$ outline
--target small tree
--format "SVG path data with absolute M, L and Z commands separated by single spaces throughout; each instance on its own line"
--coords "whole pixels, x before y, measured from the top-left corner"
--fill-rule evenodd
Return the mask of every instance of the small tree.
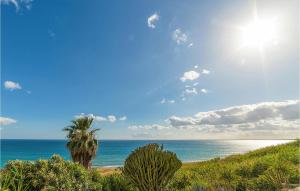
M 77 119 L 72 121 L 72 125 L 63 129 L 63 130 L 68 132 L 67 139 L 68 137 L 67 147 L 69 150 L 71 154 L 71 156 L 74 162 L 78 162 L 84 166 L 86 168 L 90 168 L 92 159 L 95 158 L 98 147 L 98 142 L 94 133 L 100 129 L 92 129 L 93 118 L 91 117 L 81 117 Z
M 163 151 L 163 147 L 156 144 L 150 144 L 138 148 L 131 153 L 126 160 L 123 170 L 124 175 L 128 178 L 131 183 L 140 191 L 161 191 L 165 189 L 168 183 L 178 169 L 181 167 L 182 163 L 177 157 L 175 153 L 168 151 Z

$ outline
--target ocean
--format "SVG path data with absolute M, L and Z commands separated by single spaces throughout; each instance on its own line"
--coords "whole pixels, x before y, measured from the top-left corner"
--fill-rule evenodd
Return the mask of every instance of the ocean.
M 116 166 L 122 166 L 124 161 L 130 152 L 136 148 L 150 143 L 155 143 L 162 144 L 165 149 L 175 152 L 179 158 L 184 162 L 199 161 L 211 159 L 217 157 L 224 157 L 233 154 L 241 153 L 267 146 L 285 143 L 289 140 L 100 140 L 100 146 L 98 150 L 96 158 L 93 161 L 93 166 L 109 167 Z M 66 147 L 66 140 L 25 140 L 1 139 L 1 162 L 0 166 L 2 167 L 10 160 L 29 160 L 46 159 L 50 157 L 54 154 L 58 154 L 66 159 L 70 159 L 69 153 Z

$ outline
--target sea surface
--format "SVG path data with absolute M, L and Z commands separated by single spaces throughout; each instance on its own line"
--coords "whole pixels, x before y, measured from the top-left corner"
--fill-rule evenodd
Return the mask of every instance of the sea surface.
M 130 152 L 134 150 L 137 147 L 145 145 L 149 143 L 156 143 L 163 144 L 165 149 L 175 152 L 180 159 L 185 162 L 206 160 L 218 157 L 224 157 L 231 154 L 244 153 L 248 151 L 271 145 L 275 145 L 288 142 L 290 140 L 163 140 L 101 140 L 97 155 L 93 162 L 93 166 L 122 166 L 124 161 Z M 0 167 L 2 167 L 10 160 L 29 160 L 46 159 L 50 157 L 54 154 L 58 154 L 66 159 L 70 159 L 70 155 L 66 147 L 66 140 L 24 140 L 0 139 L 1 147 L 1 162 Z

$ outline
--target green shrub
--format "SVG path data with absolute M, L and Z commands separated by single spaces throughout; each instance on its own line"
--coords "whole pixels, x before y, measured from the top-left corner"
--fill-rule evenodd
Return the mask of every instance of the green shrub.
M 256 160 L 252 166 L 251 171 L 251 177 L 257 177 L 261 174 L 263 174 L 268 168 L 270 166 L 262 161 L 258 160 L 257 162 Z
M 173 191 L 180 191 L 191 190 L 191 181 L 189 176 L 188 178 L 188 176 L 184 174 L 179 173 L 175 175 L 170 181 L 168 186 L 168 190 Z
M 298 184 L 299 178 L 299 172 L 296 166 L 291 163 L 280 161 L 276 161 L 274 165 L 272 166 L 266 171 L 256 179 L 253 180 L 253 190 L 260 190 L 273 191 L 280 190 L 284 188 L 289 188 L 289 184 Z
M 11 190 L 18 191 L 25 191 L 29 190 L 29 185 L 30 184 L 26 183 L 24 175 L 22 169 L 14 167 L 13 167 L 10 172 L 11 173 L 7 173 L 1 172 L 0 177 L 0 190 L 3 191 L 7 191 Z
M 163 147 L 156 144 L 151 144 L 138 148 L 131 153 L 126 160 L 123 170 L 124 175 L 128 178 L 131 183 L 140 191 L 160 191 L 164 189 L 177 170 L 181 167 L 182 163 L 177 157 L 176 154 L 168 151 L 163 151 Z
M 103 186 L 102 191 L 134 191 L 133 187 L 131 186 L 129 182 L 123 175 L 117 174 L 111 174 L 113 175 L 105 176 L 103 179 Z
M 17 186 L 19 181 L 22 181 L 24 186 L 25 184 L 30 190 L 36 190 L 59 191 L 72 191 L 76 190 L 80 191 L 93 190 L 100 190 L 102 186 L 100 181 L 100 177 L 96 175 L 95 171 L 88 171 L 82 166 L 78 164 L 65 160 L 57 155 L 53 155 L 49 160 L 39 160 L 34 163 L 30 162 L 22 161 L 11 161 L 7 164 L 2 172 L 3 176 L 10 176 L 14 177 L 14 183 L 9 186 L 9 189 L 14 190 L 14 187 Z M 15 171 L 22 172 L 22 176 L 14 176 Z

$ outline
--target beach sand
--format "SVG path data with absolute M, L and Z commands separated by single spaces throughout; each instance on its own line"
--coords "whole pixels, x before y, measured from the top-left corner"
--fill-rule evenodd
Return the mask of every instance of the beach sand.
M 117 173 L 117 174 L 121 173 L 120 167 L 95 167 L 97 170 L 101 175 L 106 176 Z M 196 167 L 194 166 L 198 164 L 196 163 L 200 163 L 200 161 L 198 162 L 184 162 L 181 168 L 183 169 L 187 169 L 192 167 Z

